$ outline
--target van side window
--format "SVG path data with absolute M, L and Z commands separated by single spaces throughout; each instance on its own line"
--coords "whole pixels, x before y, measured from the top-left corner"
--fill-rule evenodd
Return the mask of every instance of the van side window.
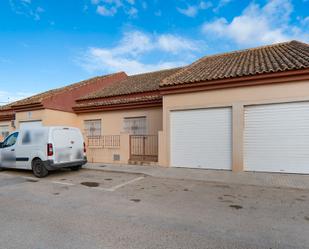
M 12 146 L 16 143 L 18 135 L 18 132 L 17 132 L 15 133 L 14 133 L 7 137 L 5 141 L 3 143 L 3 147 L 8 147 Z

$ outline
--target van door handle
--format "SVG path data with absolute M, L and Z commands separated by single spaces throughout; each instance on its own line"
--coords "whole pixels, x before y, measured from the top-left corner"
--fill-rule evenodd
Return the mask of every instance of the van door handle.
M 11 149 L 12 152 L 16 151 L 14 150 L 16 149 Z
M 72 149 L 72 146 L 68 147 L 71 149 Z

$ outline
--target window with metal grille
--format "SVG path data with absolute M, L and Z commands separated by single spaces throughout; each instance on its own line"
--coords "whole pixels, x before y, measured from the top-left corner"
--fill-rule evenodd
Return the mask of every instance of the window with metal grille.
M 101 136 L 102 133 L 101 132 L 102 127 L 101 126 L 101 120 L 99 119 L 95 120 L 85 120 L 84 123 L 84 131 L 86 136 L 89 137 L 96 137 Z
M 144 117 L 130 117 L 124 118 L 124 131 L 130 134 L 135 135 L 147 135 L 147 126 L 146 117 L 142 116 Z
M 4 138 L 3 139 L 9 135 L 9 126 L 7 125 L 4 125 L 0 126 L 0 137 Z

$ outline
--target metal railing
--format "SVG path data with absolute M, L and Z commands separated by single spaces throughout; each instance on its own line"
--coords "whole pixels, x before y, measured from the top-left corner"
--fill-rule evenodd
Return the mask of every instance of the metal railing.
M 105 135 L 101 136 L 97 136 L 89 137 L 87 139 L 87 144 L 88 148 L 116 148 L 116 149 L 120 148 L 120 135 Z
M 158 160 L 158 136 L 156 135 L 130 135 L 130 160 L 135 161 L 142 161 L 157 162 Z

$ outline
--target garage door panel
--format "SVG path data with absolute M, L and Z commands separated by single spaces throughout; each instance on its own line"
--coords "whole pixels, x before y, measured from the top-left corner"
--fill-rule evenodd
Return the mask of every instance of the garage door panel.
M 309 173 L 309 102 L 300 102 L 298 103 L 292 103 L 265 105 L 245 107 L 245 112 L 244 152 L 244 158 L 245 170 L 252 171 L 280 172 L 293 173 Z
M 213 109 L 204 109 L 184 111 L 177 111 L 171 112 L 171 162 L 172 166 L 181 167 L 201 168 L 224 169 L 231 169 L 231 108 L 215 108 Z
M 19 128 L 21 129 L 30 128 L 41 127 L 42 125 L 42 121 L 23 121 L 25 122 L 20 122 L 19 124 Z

